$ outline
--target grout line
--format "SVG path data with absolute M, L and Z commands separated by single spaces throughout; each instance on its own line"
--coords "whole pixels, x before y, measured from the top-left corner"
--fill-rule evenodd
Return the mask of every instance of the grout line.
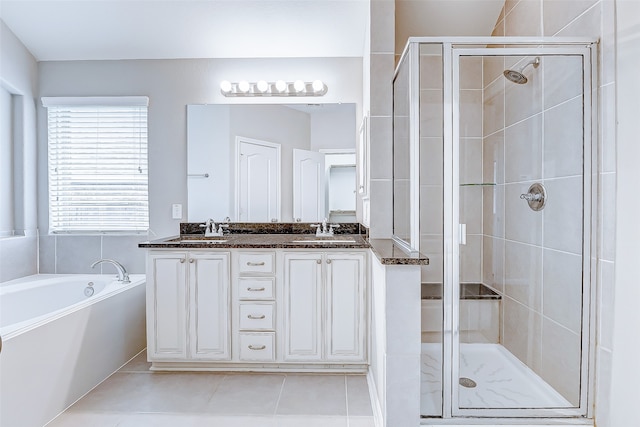
M 283 392 L 284 388 L 288 375 L 285 373 L 282 383 L 280 391 L 278 395 L 275 406 L 273 416 L 275 416 L 277 415 L 279 406 Z
M 349 415 L 349 406 L 348 399 L 349 401 L 348 394 L 348 384 L 347 377 L 345 374 L 343 377 L 344 382 L 345 394 L 346 418 L 347 416 L 347 427 L 348 427 L 349 421 L 348 423 Z

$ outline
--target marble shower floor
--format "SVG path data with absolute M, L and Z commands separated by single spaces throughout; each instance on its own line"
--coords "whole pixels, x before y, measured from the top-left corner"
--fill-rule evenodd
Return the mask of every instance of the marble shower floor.
M 240 373 L 174 372 L 168 373 L 150 372 L 144 351 L 52 421 L 45 427 L 198 427 L 202 426 L 223 427 L 296 427 L 300 426 L 319 427 L 373 427 L 374 423 L 366 377 L 362 375 L 321 375 L 280 373 L 270 374 Z
M 459 385 L 459 399 L 461 408 L 532 408 L 555 407 L 569 407 L 573 406 L 534 372 L 499 344 L 460 344 L 460 377 L 468 378 L 477 383 L 475 387 L 470 388 Z M 442 349 L 441 344 L 423 343 L 421 361 L 421 411 L 423 415 L 439 415 L 442 405 L 441 363 Z

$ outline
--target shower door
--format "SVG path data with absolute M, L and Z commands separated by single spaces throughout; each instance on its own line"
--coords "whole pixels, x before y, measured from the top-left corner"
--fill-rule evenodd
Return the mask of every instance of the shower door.
M 595 166 L 593 80 L 596 44 L 589 40 L 503 38 L 424 38 L 412 38 L 399 63 L 394 81 L 394 238 L 430 257 L 430 265 L 422 269 L 421 416 L 425 418 L 486 417 L 591 417 L 587 396 L 592 383 L 589 372 L 592 351 L 592 279 L 595 269 L 592 264 L 592 170 Z
M 452 416 L 585 416 L 588 372 L 590 276 L 590 209 L 591 189 L 590 113 L 591 99 L 589 49 L 563 46 L 536 48 L 510 47 L 475 49 L 452 46 L 451 57 L 451 173 L 445 169 L 445 187 L 450 189 L 450 201 L 445 190 L 445 229 L 449 226 L 454 243 L 449 265 L 445 265 L 445 304 L 451 303 L 451 398 Z

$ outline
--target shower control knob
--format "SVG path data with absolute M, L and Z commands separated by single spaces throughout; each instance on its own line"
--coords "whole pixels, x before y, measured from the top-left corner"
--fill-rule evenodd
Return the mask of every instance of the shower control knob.
M 534 183 L 529 187 L 528 192 L 520 195 L 520 199 L 526 200 L 530 208 L 535 211 L 539 211 L 543 209 L 545 205 L 546 201 L 546 189 L 542 184 L 538 183 Z

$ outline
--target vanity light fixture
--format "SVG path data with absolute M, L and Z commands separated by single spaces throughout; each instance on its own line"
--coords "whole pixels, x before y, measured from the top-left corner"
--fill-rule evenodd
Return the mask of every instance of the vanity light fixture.
M 322 96 L 327 93 L 328 89 L 325 83 L 320 80 L 315 80 L 311 82 L 306 82 L 302 80 L 297 80 L 293 82 L 287 82 L 280 80 L 273 82 L 269 82 L 262 80 L 255 82 L 242 81 L 238 82 L 232 82 L 225 80 L 220 83 L 220 89 L 222 94 L 227 97 L 245 97 L 250 96 L 254 97 L 267 96 Z

